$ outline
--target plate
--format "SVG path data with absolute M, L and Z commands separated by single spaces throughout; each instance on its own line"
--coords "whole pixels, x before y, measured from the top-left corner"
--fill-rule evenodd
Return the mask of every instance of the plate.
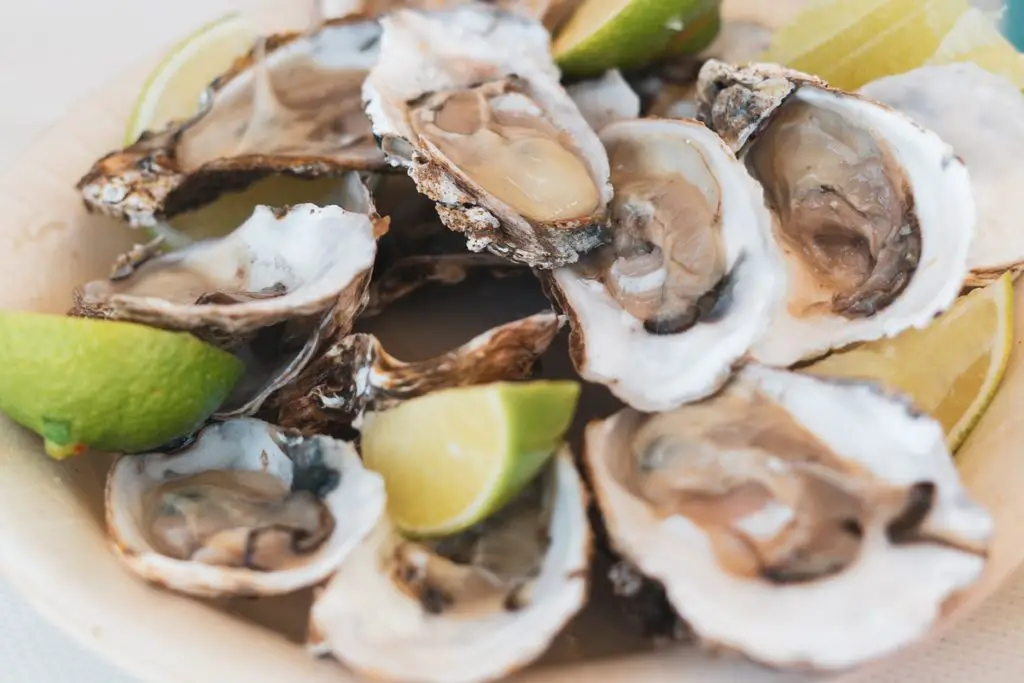
M 149 587 L 124 570 L 108 549 L 102 523 L 102 493 L 109 457 L 54 462 L 43 455 L 38 438 L 0 418 L 0 553 L 6 578 L 47 617 L 141 679 L 158 683 L 281 683 L 343 683 L 357 680 L 337 663 L 309 658 L 301 644 L 311 592 L 256 602 L 243 600 L 198 601 Z M 4 273 L 0 307 L 61 313 L 69 309 L 71 290 L 81 282 L 105 275 L 113 258 L 142 236 L 106 219 L 86 214 L 72 185 L 98 156 L 118 146 L 133 99 L 154 62 L 144 63 L 83 100 L 46 132 L 0 179 L 0 272 Z M 678 683 L 778 683 L 795 680 L 867 683 L 877 679 L 890 662 L 878 662 L 856 672 L 826 679 L 785 674 L 685 647 L 644 652 L 622 627 L 616 613 L 600 595 L 541 662 L 516 677 L 520 682 L 565 683 L 582 678 L 593 681 L 674 681 Z M 1024 517 L 1024 461 L 1015 445 L 1024 440 L 1024 426 L 1014 406 L 1024 405 L 1024 356 L 1017 341 L 1000 394 L 959 455 L 961 473 L 971 493 L 993 513 L 997 530 L 990 565 L 981 584 L 946 604 L 937 635 L 996 589 L 1024 559 L 1024 526 L 1014 522 Z M 505 281 L 481 290 L 452 289 L 433 293 L 429 317 L 421 313 L 424 299 L 411 300 L 376 323 L 374 329 L 396 355 L 414 358 L 451 345 L 501 320 L 532 312 L 547 304 L 529 278 Z M 765 11 L 756 0 L 725 3 L 731 16 L 756 19 Z M 569 372 L 563 350 L 544 360 L 547 373 Z M 781 22 L 800 0 L 773 3 L 771 21 Z M 1024 286 L 1018 284 L 1017 339 L 1024 339 Z M 266 20 L 280 26 L 287 2 L 267 10 Z M 601 392 L 594 392 L 585 410 L 607 412 Z

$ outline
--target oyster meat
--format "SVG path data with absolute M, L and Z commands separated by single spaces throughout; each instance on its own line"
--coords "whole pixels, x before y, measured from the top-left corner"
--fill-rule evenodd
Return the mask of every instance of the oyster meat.
M 380 26 L 372 20 L 331 21 L 309 34 L 293 33 L 267 37 L 208 88 L 194 117 L 142 135 L 136 143 L 102 157 L 77 184 L 89 208 L 127 221 L 134 226 L 154 227 L 169 217 L 212 201 L 225 191 L 241 189 L 269 174 L 280 173 L 307 178 L 341 174 L 349 169 L 383 170 L 388 167 L 372 136 L 369 122 L 362 110 L 361 89 L 367 73 L 377 58 Z
M 586 600 L 591 535 L 586 514 L 586 492 L 566 448 L 522 494 L 489 518 L 465 532 L 439 539 L 412 541 L 400 537 L 386 520 L 354 551 L 314 603 L 311 624 L 311 649 L 320 654 L 330 653 L 360 673 L 380 679 L 432 683 L 473 683 L 501 678 L 539 657 Z
M 946 599 L 976 582 L 985 568 L 993 521 L 964 491 L 938 421 L 916 412 L 905 399 L 868 382 L 827 379 L 750 364 L 716 397 L 660 414 L 644 415 L 629 409 L 587 428 L 585 460 L 613 546 L 645 574 L 665 585 L 669 600 L 703 642 L 738 652 L 769 665 L 827 670 L 850 667 L 890 653 L 926 634 L 939 617 Z
M 763 332 L 781 295 L 784 281 L 783 264 L 772 243 L 770 220 L 760 189 L 721 140 L 703 125 L 691 120 L 641 119 L 610 124 L 600 135 L 612 162 L 614 241 L 572 266 L 554 270 L 548 283 L 552 297 L 572 321 L 571 352 L 575 367 L 586 380 L 604 383 L 621 399 L 639 410 L 662 410 L 714 393 Z
M 76 292 L 72 314 L 136 322 L 166 329 L 187 331 L 239 355 L 248 363 L 247 374 L 227 409 L 229 414 L 252 413 L 269 393 L 291 379 L 308 362 L 323 340 L 347 331 L 367 300 L 369 279 L 376 252 L 376 235 L 387 226 L 370 214 L 351 212 L 336 206 L 299 205 L 284 211 L 259 206 L 248 221 L 224 238 L 201 241 L 169 254 L 155 255 L 150 248 L 122 257 L 111 279 L 88 282 Z
M 350 424 L 358 420 L 365 411 L 382 410 L 395 404 L 439 389 L 530 377 L 535 364 L 554 339 L 563 321 L 553 313 L 541 313 L 488 330 L 452 351 L 422 361 L 404 362 L 389 355 L 372 334 L 353 334 L 344 337 L 332 345 L 296 379 L 271 399 L 269 407 L 278 411 L 277 421 L 283 425 L 312 431 L 325 430 L 331 425 Z
M 701 70 L 698 84 L 700 119 L 721 135 L 764 188 L 765 199 L 774 216 L 774 234 L 787 262 L 788 279 L 786 300 L 777 308 L 766 336 L 751 350 L 758 361 L 774 365 L 789 365 L 849 344 L 895 335 L 905 329 L 924 327 L 955 300 L 967 273 L 967 257 L 974 233 L 975 209 L 968 169 L 947 143 L 906 116 L 869 99 L 833 89 L 818 78 L 766 63 L 739 67 L 710 59 Z
M 968 285 L 983 285 L 997 278 L 1007 270 L 1019 271 L 1024 265 L 1024 234 L 1020 229 L 1022 218 L 1017 208 L 1018 194 L 1024 183 L 1024 168 L 1020 163 L 1024 155 L 1024 96 L 1014 83 L 970 62 L 936 66 L 926 66 L 901 74 L 880 79 L 862 86 L 859 92 L 903 112 L 921 125 L 933 130 L 952 146 L 969 170 L 978 216 L 977 230 L 968 255 Z
M 257 420 L 239 419 L 211 425 L 200 432 L 194 441 L 178 452 L 122 456 L 109 474 L 106 505 L 108 529 L 119 558 L 141 578 L 179 592 L 200 596 L 264 596 L 291 592 L 318 583 L 334 572 L 347 555 L 383 518 L 385 495 L 382 477 L 362 467 L 361 459 L 350 444 L 321 436 L 305 438 Z
M 526 265 L 547 268 L 569 263 L 607 239 L 607 207 L 612 195 L 607 157 L 599 140 L 559 82 L 559 73 L 550 56 L 548 34 L 537 21 L 472 1 L 447 11 L 431 13 L 402 9 L 383 17 L 380 56 L 363 89 L 374 131 L 390 161 L 407 169 L 420 191 L 435 201 L 440 218 L 450 229 L 464 233 L 473 252 L 485 249 Z

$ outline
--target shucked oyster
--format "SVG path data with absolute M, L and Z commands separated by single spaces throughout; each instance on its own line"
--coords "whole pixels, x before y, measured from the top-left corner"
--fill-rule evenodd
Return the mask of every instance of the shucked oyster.
M 859 92 L 899 110 L 921 125 L 934 131 L 950 144 L 967 165 L 978 210 L 978 225 L 968 258 L 969 284 L 982 285 L 999 277 L 1004 271 L 1024 269 L 1024 236 L 1019 198 L 1024 182 L 1024 95 L 1014 83 L 972 63 L 966 62 L 937 66 L 927 66 L 865 84 Z
M 967 273 L 967 257 L 974 231 L 975 211 L 968 171 L 949 145 L 902 114 L 870 100 L 833 89 L 817 78 L 767 63 L 739 68 L 710 59 L 701 70 L 698 86 L 700 119 L 721 135 L 764 188 L 765 199 L 775 218 L 774 233 L 787 262 L 788 292 L 764 338 L 753 349 L 754 358 L 771 365 L 789 365 L 851 343 L 894 335 L 910 327 L 923 327 L 953 302 Z
M 352 445 L 321 436 L 304 438 L 253 419 L 240 419 L 207 426 L 192 444 L 177 453 L 122 456 L 111 471 L 107 487 L 107 524 L 119 558 L 144 579 L 184 593 L 200 596 L 263 596 L 290 592 L 320 582 L 332 573 L 383 516 L 385 496 L 382 478 L 364 468 Z
M 376 234 L 384 227 L 373 215 L 348 211 L 336 206 L 299 205 L 283 212 L 259 206 L 248 221 L 224 238 L 198 242 L 175 252 L 149 258 L 144 249 L 139 259 L 128 258 L 112 279 L 89 282 L 76 292 L 74 314 L 131 321 L 171 330 L 184 330 L 239 354 L 250 365 L 238 398 L 231 403 L 242 412 L 251 412 L 271 391 L 298 373 L 324 338 L 346 331 L 367 299 L 367 286 L 376 251 Z
M 369 123 L 362 111 L 361 86 L 376 58 L 380 26 L 374 21 L 354 20 L 346 22 L 330 22 L 311 34 L 287 34 L 269 37 L 210 86 L 195 117 L 143 135 L 136 143 L 101 158 L 77 184 L 89 208 L 129 221 L 134 226 L 154 226 L 164 219 L 216 199 L 224 191 L 242 188 L 274 172 L 309 178 L 340 173 L 352 169 L 385 169 L 386 163 L 371 134 Z
M 360 418 L 365 411 L 382 410 L 399 402 L 440 389 L 528 377 L 538 359 L 548 348 L 561 326 L 561 320 L 554 313 L 540 313 L 487 331 L 458 348 L 433 358 L 412 362 L 403 362 L 389 355 L 372 334 L 354 334 L 343 337 L 309 365 L 301 375 L 272 398 L 269 407 L 278 411 L 277 421 L 283 425 L 315 432 L 334 424 L 349 424 Z
M 331 653 L 360 673 L 379 679 L 433 683 L 473 683 L 501 678 L 536 659 L 586 601 L 590 541 L 585 492 L 568 450 L 564 450 L 541 476 L 518 497 L 488 519 L 464 533 L 416 543 L 398 536 L 386 520 L 353 552 L 313 605 L 310 644 L 316 653 Z
M 587 428 L 585 457 L 597 499 L 614 547 L 645 574 L 663 584 L 670 601 L 700 639 L 775 666 L 839 670 L 892 652 L 924 635 L 936 621 L 947 598 L 975 583 L 983 571 L 992 530 L 991 518 L 969 498 L 959 480 L 940 425 L 869 382 L 817 378 L 751 364 L 717 396 L 661 414 L 644 415 L 629 409 Z
M 571 351 L 574 364 L 585 379 L 606 384 L 621 399 L 639 410 L 662 410 L 709 395 L 721 387 L 734 365 L 763 333 L 781 296 L 784 280 L 783 265 L 772 243 L 770 221 L 759 187 L 715 134 L 695 121 L 644 119 L 611 124 L 601 132 L 612 165 L 614 241 L 572 266 L 554 270 L 549 284 L 552 296 L 569 315 L 572 323 Z
M 607 205 L 611 198 L 608 161 L 600 141 L 559 83 L 559 73 L 550 56 L 548 32 L 535 20 L 470 1 L 451 10 L 431 13 L 400 9 L 383 18 L 380 58 L 363 87 L 374 132 L 391 162 L 405 167 L 421 192 L 435 201 L 440 217 L 449 228 L 466 234 L 470 249 L 490 251 L 530 266 L 551 267 L 575 261 L 578 255 L 600 245 L 606 237 Z

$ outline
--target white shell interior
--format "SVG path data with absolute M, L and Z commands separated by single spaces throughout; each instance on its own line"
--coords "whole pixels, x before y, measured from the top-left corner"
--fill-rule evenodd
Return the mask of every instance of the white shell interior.
M 910 184 L 922 238 L 921 256 L 916 271 L 903 291 L 887 306 L 871 316 L 853 319 L 829 313 L 797 317 L 790 314 L 786 300 L 778 307 L 766 334 L 751 350 L 758 362 L 772 365 L 787 366 L 849 344 L 892 336 L 908 328 L 922 328 L 950 306 L 958 294 L 968 272 L 967 259 L 975 229 L 975 206 L 968 169 L 955 155 L 953 148 L 933 132 L 922 128 L 907 117 L 870 101 L 808 86 L 798 89 L 792 97 L 841 114 L 853 125 L 868 129 L 888 144 L 896 160 L 903 168 Z
M 212 425 L 204 429 L 187 450 L 168 455 L 158 453 L 134 456 L 122 456 L 111 470 L 106 488 L 107 522 L 118 555 L 129 568 L 147 580 L 195 596 L 272 595 L 287 593 L 322 581 L 335 571 L 349 553 L 373 528 L 384 512 L 385 494 L 382 477 L 364 468 L 358 454 L 351 444 L 321 436 L 311 437 L 319 440 L 324 464 L 340 472 L 339 484 L 323 499 L 334 516 L 336 525 L 332 535 L 298 567 L 269 572 L 184 561 L 158 553 L 152 547 L 146 535 L 142 505 L 146 492 L 166 481 L 214 469 L 264 471 L 279 477 L 287 486 L 291 485 L 295 465 L 271 437 L 274 427 L 258 420 L 243 418 Z
M 640 98 L 617 69 L 611 69 L 600 77 L 582 81 L 566 87 L 566 91 L 572 99 L 582 115 L 592 129 L 599 133 L 608 125 L 617 121 L 635 119 L 640 116 L 641 105 Z
M 734 363 L 743 357 L 767 328 L 769 317 L 780 300 L 784 285 L 783 266 L 771 235 L 771 217 L 764 204 L 761 189 L 716 134 L 694 120 L 641 120 L 614 123 L 601 134 L 607 143 L 626 136 L 671 136 L 685 139 L 694 152 L 689 157 L 650 159 L 652 169 L 662 171 L 665 167 L 686 175 L 699 185 L 707 185 L 709 168 L 717 182 L 721 200 L 721 227 L 729 273 L 733 276 L 732 305 L 722 318 L 713 323 L 699 323 L 685 332 L 672 335 L 648 334 L 641 321 L 623 310 L 600 281 L 584 279 L 571 267 L 554 270 L 554 278 L 572 312 L 583 341 L 581 375 L 587 380 L 606 384 L 617 397 L 640 411 L 661 411 L 711 394 L 727 379 Z
M 164 267 L 198 272 L 211 282 L 223 282 L 227 291 L 257 291 L 281 285 L 285 293 L 279 296 L 230 304 L 185 304 L 172 302 L 156 296 L 136 296 L 129 293 L 110 293 L 110 284 L 104 280 L 91 282 L 82 289 L 85 300 L 106 302 L 112 309 L 112 317 L 166 324 L 184 329 L 206 325 L 229 329 L 252 329 L 269 325 L 284 319 L 319 313 L 333 305 L 335 298 L 358 277 L 372 267 L 376 253 L 374 226 L 369 215 L 347 211 L 341 207 L 300 204 L 280 215 L 271 207 L 257 206 L 249 219 L 225 238 L 200 241 L 142 264 L 131 277 L 145 277 L 148 270 Z
M 1024 261 L 1024 212 L 1018 200 L 1024 181 L 1024 94 L 1010 81 L 972 63 L 966 62 L 937 66 L 924 66 L 905 73 L 876 80 L 862 87 L 859 93 L 891 106 L 936 133 L 954 148 L 969 170 L 978 216 L 977 230 L 968 256 L 968 266 L 973 270 L 991 270 L 1019 265 Z
M 428 683 L 468 683 L 499 678 L 537 658 L 585 602 L 591 537 L 586 510 L 587 498 L 567 447 L 555 458 L 555 502 L 549 529 L 551 544 L 531 593 L 530 604 L 517 611 L 496 613 L 479 619 L 427 615 L 419 600 L 399 590 L 382 568 L 382 554 L 389 545 L 393 531 L 386 519 L 353 552 L 313 605 L 312 628 L 321 641 L 313 646 L 320 653 L 329 651 L 358 672 L 375 678 Z
M 702 638 L 770 664 L 838 670 L 891 653 L 925 635 L 939 617 L 946 598 L 978 581 L 985 566 L 985 558 L 935 543 L 889 544 L 884 533 L 866 534 L 859 559 L 840 573 L 823 580 L 785 585 L 731 575 L 720 569 L 703 529 L 680 515 L 661 518 L 622 485 L 610 469 L 610 461 L 620 455 L 642 416 L 630 410 L 591 424 L 586 433 L 586 457 L 607 528 L 615 546 L 646 574 L 663 582 L 674 606 Z M 742 370 L 737 381 L 752 383 L 835 453 L 868 469 L 882 482 L 901 485 L 928 480 L 936 485 L 936 500 L 924 527 L 985 545 L 993 532 L 992 519 L 965 492 L 947 448 L 940 424 L 927 417 L 913 414 L 901 398 L 884 395 L 869 383 L 839 382 L 753 365 Z

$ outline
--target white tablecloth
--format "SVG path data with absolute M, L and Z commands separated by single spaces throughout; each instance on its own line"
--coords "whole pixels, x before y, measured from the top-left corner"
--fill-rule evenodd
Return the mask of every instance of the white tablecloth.
M 4 27 L 0 50 L 0 90 L 4 104 L 0 112 L 0 161 L 9 164 L 33 137 L 64 112 L 75 99 L 108 80 L 130 64 L 228 9 L 252 5 L 260 0 L 49 0 L 43 1 L 11 0 L 0 4 L 0 26 Z M 937 645 L 913 654 L 887 670 L 875 683 L 1019 683 L 1024 680 L 1024 570 L 990 602 Z M 135 683 L 129 678 L 92 655 L 50 623 L 44 621 L 9 587 L 0 581 L 0 683 Z M 310 0 L 281 0 L 287 2 L 306 2 Z

